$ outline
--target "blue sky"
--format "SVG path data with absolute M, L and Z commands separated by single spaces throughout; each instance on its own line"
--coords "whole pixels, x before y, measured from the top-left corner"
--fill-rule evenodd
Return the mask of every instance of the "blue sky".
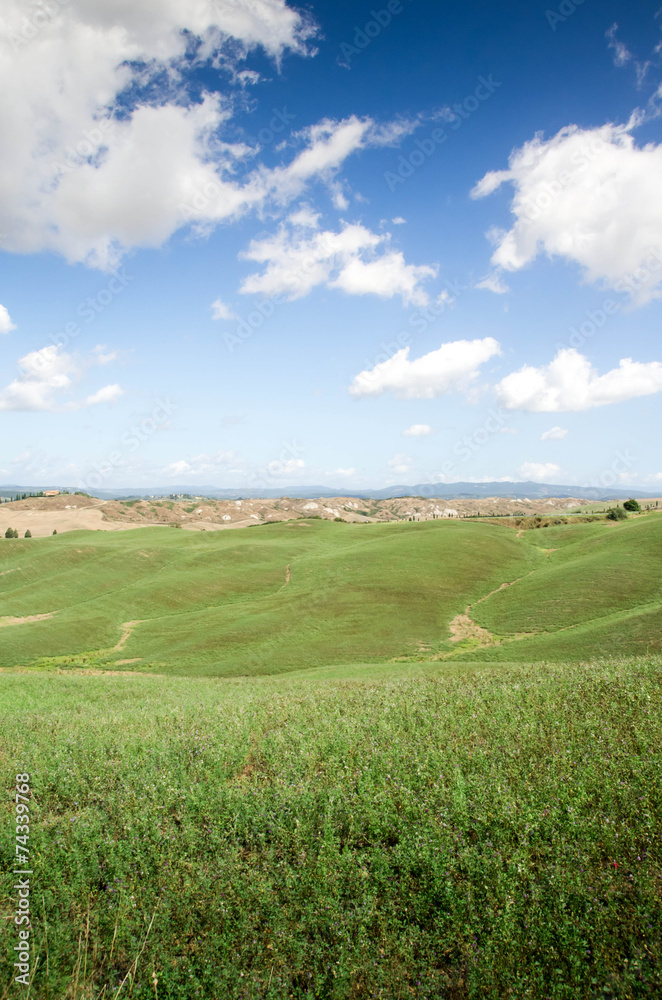
M 22 0 L 8 0 L 1 18 L 0 203 L 0 407 L 4 428 L 0 481 L 33 485 L 60 484 L 86 489 L 177 484 L 295 489 L 297 484 L 324 484 L 348 489 L 433 481 L 521 479 L 654 490 L 662 481 L 659 427 L 662 361 L 659 343 L 662 277 L 661 14 L 655 4 L 512 2 L 314 2 L 304 9 L 276 0 L 226 3 L 209 0 L 71 0 L 28 9 Z

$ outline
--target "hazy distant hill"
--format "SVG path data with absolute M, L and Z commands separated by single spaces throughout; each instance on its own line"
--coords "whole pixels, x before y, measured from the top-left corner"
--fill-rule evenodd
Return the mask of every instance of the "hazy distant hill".
M 541 499 L 549 497 L 570 497 L 600 501 L 612 499 L 643 498 L 660 496 L 656 493 L 629 490 L 524 482 L 497 482 L 485 483 L 465 482 L 390 486 L 379 490 L 330 488 L 325 486 L 288 487 L 275 489 L 251 489 L 247 488 L 223 489 L 212 486 L 173 485 L 144 488 L 120 488 L 113 490 L 95 490 L 94 495 L 102 499 L 132 498 L 149 496 L 160 497 L 175 495 L 203 496 L 224 499 L 289 497 L 295 499 L 343 497 L 360 497 L 378 499 L 411 496 L 446 499 L 500 497 Z M 65 488 L 74 493 L 75 487 L 0 485 L 0 495 L 7 496 L 49 489 Z

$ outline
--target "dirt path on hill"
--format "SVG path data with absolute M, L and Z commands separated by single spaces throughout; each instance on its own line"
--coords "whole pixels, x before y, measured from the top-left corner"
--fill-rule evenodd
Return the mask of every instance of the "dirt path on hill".
M 480 647 L 500 645 L 503 640 L 497 639 L 486 629 L 480 626 L 471 618 L 472 608 L 499 592 L 516 584 L 526 577 L 520 577 L 511 582 L 505 582 L 467 607 L 464 614 L 457 615 L 451 622 L 449 626 L 452 642 L 459 642 L 470 639 L 475 640 Z M 532 575 L 536 570 L 532 570 L 527 576 Z
M 469 605 L 466 610 L 466 614 L 469 614 L 471 610 L 475 605 L 484 601 L 495 594 L 521 581 L 525 577 L 521 577 L 511 582 L 505 582 L 495 589 L 486 595 L 475 601 L 473 605 Z
M 109 651 L 113 652 L 119 652 L 123 649 L 136 626 L 145 620 L 134 620 L 122 624 L 122 634 L 120 639 L 116 645 Z
M 0 627 L 4 627 L 24 624 L 52 618 L 56 612 L 46 613 L 23 617 L 16 617 L 10 616 L 0 617 Z

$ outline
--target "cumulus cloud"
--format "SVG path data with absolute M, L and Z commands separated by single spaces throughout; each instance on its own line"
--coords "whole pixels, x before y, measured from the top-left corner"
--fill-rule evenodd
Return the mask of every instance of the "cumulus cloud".
M 546 463 L 524 462 L 518 471 L 523 480 L 545 482 L 557 475 L 561 470 L 558 465 L 551 463 Z
M 23 253 L 52 248 L 70 258 L 105 265 L 123 247 L 158 244 L 182 223 L 181 208 L 193 193 L 214 179 L 223 188 L 224 177 L 246 150 L 223 141 L 219 131 L 232 113 L 230 96 L 206 95 L 201 103 L 189 97 L 185 71 L 202 64 L 233 70 L 257 46 L 278 61 L 286 50 L 304 53 L 313 26 L 282 0 L 240 0 L 219 3 L 212 0 L 141 0 L 119 5 L 108 0 L 74 0 L 37 7 L 18 0 L 5 0 L 0 23 L 0 129 L 3 169 L 0 181 L 0 225 L 6 249 Z M 227 209 L 234 212 L 239 195 L 236 184 L 227 183 Z
M 571 124 L 546 141 L 540 134 L 512 153 L 508 169 L 487 173 L 471 191 L 473 199 L 487 196 L 505 183 L 511 183 L 515 193 L 510 207 L 516 221 L 510 230 L 488 233 L 497 246 L 491 260 L 496 269 L 493 281 L 500 285 L 500 272 L 520 270 L 542 253 L 561 257 L 580 266 L 587 281 L 600 283 L 629 295 L 636 306 L 661 296 L 662 272 L 662 146 L 651 143 L 638 147 L 630 133 L 636 124 L 634 117 L 626 126 L 609 124 L 593 129 L 583 129 Z
M 348 478 L 352 476 L 356 473 L 356 469 L 352 467 L 353 468 L 339 468 L 333 471 L 332 475 L 341 477 Z
M 185 224 L 203 231 L 269 203 L 275 208 L 298 196 L 313 178 L 332 185 L 346 158 L 359 149 L 395 142 L 417 125 L 405 120 L 380 126 L 369 118 L 328 119 L 290 135 L 292 116 L 285 108 L 275 113 L 275 131 L 288 138 L 284 165 L 268 168 L 259 160 L 260 144 L 239 142 L 231 121 L 245 85 L 257 81 L 257 72 L 239 68 L 249 53 L 259 47 L 278 62 L 286 51 L 307 54 L 314 29 L 309 19 L 280 0 L 136 0 L 118 5 L 107 0 L 73 0 L 38 7 L 20 0 L 5 0 L 0 18 L 0 229 L 3 249 L 20 254 L 48 250 L 103 268 L 112 267 L 128 248 L 159 246 Z M 214 89 L 200 92 L 196 69 L 214 69 Z
M 424 424 L 414 424 L 402 432 L 405 436 L 416 437 L 427 436 L 434 433 L 433 429 L 430 425 Z
M 67 395 L 83 377 L 86 367 L 99 362 L 98 357 L 93 355 L 86 361 L 80 361 L 57 346 L 50 346 L 29 353 L 18 360 L 19 376 L 0 391 L 0 411 L 50 411 L 54 412 L 79 409 L 105 402 L 113 402 L 124 392 L 119 385 L 107 385 L 82 401 L 66 400 Z
M 423 306 L 429 304 L 429 296 L 420 285 L 437 273 L 432 266 L 407 264 L 402 253 L 388 248 L 390 234 L 377 235 L 360 224 L 344 224 L 339 232 L 319 230 L 317 216 L 304 209 L 296 213 L 273 235 L 255 241 L 239 256 L 265 265 L 263 272 L 250 274 L 241 285 L 241 293 L 268 296 L 284 293 L 289 300 L 301 298 L 320 285 L 340 289 L 350 295 L 374 294 L 384 299 L 400 295 L 404 303 Z
M 440 348 L 412 361 L 409 357 L 410 348 L 406 347 L 372 369 L 360 372 L 354 379 L 349 391 L 355 397 L 376 396 L 390 390 L 402 398 L 432 398 L 443 394 L 468 390 L 478 376 L 480 367 L 491 358 L 501 353 L 499 343 L 491 337 L 480 340 L 467 341 L 463 340 L 442 344 Z
M 540 439 L 541 441 L 558 440 L 564 439 L 568 433 L 569 430 L 556 426 L 542 433 Z
M 0 304 L 0 334 L 7 334 L 16 328 L 15 324 L 12 323 L 9 313 L 6 307 Z
M 525 365 L 499 382 L 496 388 L 499 401 L 504 408 L 538 412 L 558 412 L 581 411 L 656 393 L 662 390 L 662 365 L 658 362 L 640 363 L 628 358 L 621 360 L 618 367 L 600 376 L 586 357 L 574 349 L 561 349 L 549 365 L 537 367 Z

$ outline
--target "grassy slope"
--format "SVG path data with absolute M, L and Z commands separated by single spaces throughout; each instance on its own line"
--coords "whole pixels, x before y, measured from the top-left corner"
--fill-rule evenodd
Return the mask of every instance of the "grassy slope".
M 158 977 L 158 1000 L 278 1000 L 293 998 L 412 1000 L 576 1000 L 654 998 L 662 995 L 662 860 L 658 835 L 662 818 L 662 672 L 660 659 L 549 667 L 427 664 L 333 668 L 276 678 L 228 679 L 87 676 L 25 673 L 0 676 L 0 757 L 7 787 L 18 771 L 33 775 L 33 924 L 39 958 L 32 996 L 47 1000 L 109 1000 L 140 952 L 135 981 L 130 976 L 119 996 L 154 1000 L 153 973 Z M 1 921 L 0 997 L 11 981 L 12 924 Z M 3 876 L 0 912 L 9 918 L 15 905 L 11 876 Z M 2 856 L 13 853 L 10 821 L 0 824 Z M 9 794 L 1 806 L 9 819 Z
M 488 658 L 511 660 L 554 659 L 654 652 L 662 651 L 662 521 L 655 516 L 615 524 L 605 523 L 558 527 L 527 532 L 522 541 L 548 553 L 544 566 L 512 587 L 493 595 L 475 607 L 474 618 L 480 625 L 501 636 L 511 636 L 518 633 L 539 632 L 537 636 L 491 649 L 481 654 Z
M 235 532 L 191 534 L 156 528 L 116 534 L 71 533 L 50 539 L 15 540 L 0 547 L 0 572 L 20 566 L 20 570 L 0 577 L 4 614 L 22 616 L 58 611 L 54 619 L 0 629 L 0 664 L 33 663 L 37 658 L 108 648 L 119 640 L 122 622 L 143 618 L 121 654 L 122 658 L 140 657 L 172 672 L 258 673 L 333 663 L 381 659 L 414 650 L 419 642 L 434 642 L 447 633 L 449 620 L 469 602 L 493 587 L 543 561 L 541 554 L 520 544 L 514 534 L 495 526 L 455 523 L 348 525 L 316 521 L 278 524 Z M 286 585 L 286 566 L 290 565 L 291 581 Z
M 442 522 L 354 525 L 317 521 L 284 523 L 232 532 L 191 534 L 160 528 L 113 534 L 80 532 L 45 539 L 3 540 L 0 544 L 0 595 L 5 615 L 25 616 L 55 611 L 53 619 L 0 629 L 0 665 L 34 664 L 44 657 L 70 656 L 69 665 L 107 665 L 119 660 L 141 658 L 137 668 L 171 673 L 258 674 L 339 663 L 382 661 L 396 657 L 437 656 L 507 660 L 560 659 L 662 651 L 662 517 L 652 515 L 619 523 L 579 523 L 517 533 L 499 525 L 470 522 Z M 471 603 L 473 619 L 504 643 L 478 650 L 474 642 L 450 643 L 449 622 Z M 122 651 L 111 652 L 121 635 L 123 622 L 140 620 Z M 475 603 L 505 582 L 515 584 Z

